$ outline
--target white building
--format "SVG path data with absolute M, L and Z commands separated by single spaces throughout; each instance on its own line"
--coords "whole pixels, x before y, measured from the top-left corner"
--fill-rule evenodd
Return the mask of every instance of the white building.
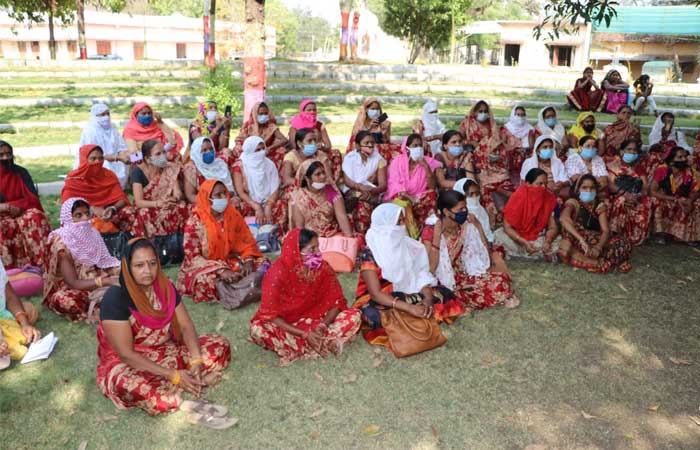
M 203 20 L 199 18 L 190 18 L 179 15 L 165 16 L 152 16 L 121 14 L 94 11 L 85 11 L 85 25 L 88 56 L 113 54 L 125 60 L 154 59 L 162 60 L 191 59 L 203 59 Z M 46 60 L 50 59 L 48 24 L 44 23 L 30 26 L 16 23 L 4 12 L 0 12 L 0 57 L 10 59 L 35 59 Z M 79 57 L 77 24 L 75 22 L 67 26 L 56 25 L 54 30 L 57 47 L 57 60 L 73 60 Z M 239 52 L 238 47 L 242 41 L 243 25 L 217 21 L 217 53 L 223 57 Z M 274 27 L 266 27 L 266 55 L 270 57 L 276 55 L 276 39 Z

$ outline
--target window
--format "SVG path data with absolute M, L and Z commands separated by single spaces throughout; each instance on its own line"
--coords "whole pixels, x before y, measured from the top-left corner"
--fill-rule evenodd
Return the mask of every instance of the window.
M 519 61 L 519 57 L 520 45 L 518 44 L 506 44 L 504 52 L 504 66 L 513 66 L 517 65 Z
M 187 58 L 186 45 L 185 43 L 177 43 L 176 46 L 176 55 L 177 59 L 185 59 Z
M 135 42 L 133 43 L 133 47 L 134 59 L 137 60 L 143 60 L 144 58 L 144 47 L 143 42 Z
M 40 53 L 40 46 L 38 41 L 32 41 L 31 44 L 31 50 L 34 55 L 35 53 L 35 55 Z
M 98 40 L 97 42 L 96 40 L 97 54 L 100 55 L 108 55 L 112 53 L 111 48 L 111 42 L 109 41 L 102 41 Z
M 26 58 L 27 48 L 27 43 L 23 41 L 18 41 L 17 44 L 18 49 L 20 56 L 20 58 Z
M 67 50 L 69 54 L 69 55 L 73 56 L 77 55 L 77 42 L 75 41 L 68 41 L 67 44 Z
M 572 63 L 573 55 L 573 47 L 569 46 L 552 46 L 549 48 L 550 64 L 554 66 L 564 66 L 571 67 Z

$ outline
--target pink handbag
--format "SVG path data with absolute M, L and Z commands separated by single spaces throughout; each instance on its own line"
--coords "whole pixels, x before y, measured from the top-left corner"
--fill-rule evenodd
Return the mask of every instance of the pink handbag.
M 341 235 L 337 235 L 329 238 L 319 238 L 319 248 L 322 254 L 324 261 L 328 262 L 335 272 L 353 272 L 358 251 L 358 241 L 354 238 L 349 238 Z
M 43 290 L 43 283 L 42 272 L 40 268 L 32 266 L 26 266 L 22 268 L 8 269 L 7 272 L 8 280 L 18 297 L 30 297 L 41 294 Z

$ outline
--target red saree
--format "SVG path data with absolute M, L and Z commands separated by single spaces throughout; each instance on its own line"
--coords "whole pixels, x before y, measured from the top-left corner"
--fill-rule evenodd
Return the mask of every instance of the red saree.
M 593 86 L 587 78 L 581 78 L 576 80 L 575 87 L 566 97 L 570 105 L 577 110 L 582 111 L 600 112 L 606 103 L 606 95 L 605 91 L 601 89 L 593 90 Z M 588 82 L 583 87 L 579 88 L 578 85 L 584 81 Z

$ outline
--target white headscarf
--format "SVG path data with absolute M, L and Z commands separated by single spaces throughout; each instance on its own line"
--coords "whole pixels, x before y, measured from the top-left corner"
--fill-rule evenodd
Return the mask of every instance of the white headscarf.
M 556 109 L 552 106 L 548 106 L 543 108 L 542 108 L 538 114 L 538 119 L 537 128 L 542 135 L 550 136 L 554 136 L 556 138 L 556 142 L 560 143 L 564 142 L 566 136 L 566 132 L 564 127 L 559 119 L 559 115 Z M 553 129 L 547 126 L 544 120 L 544 112 L 549 109 L 555 110 L 557 122 Z
M 250 136 L 244 142 L 242 148 L 243 152 L 240 158 L 241 159 L 249 195 L 256 203 L 263 203 L 269 199 L 279 188 L 280 181 L 278 172 L 274 163 L 266 157 L 266 151 L 256 151 L 259 144 L 265 142 L 260 136 Z
M 673 114 L 668 111 L 661 111 L 656 119 L 649 137 L 649 146 L 657 144 L 661 141 L 663 129 L 665 124 L 662 119 L 665 114 Z M 692 147 L 687 144 L 684 133 L 676 128 L 675 123 L 671 130 L 667 139 L 675 141 L 678 146 L 682 147 L 692 154 Z
M 385 160 L 384 159 L 375 148 L 372 154 L 368 157 L 366 162 L 362 160 L 362 156 L 359 150 L 354 150 L 346 154 L 343 160 L 342 167 L 344 174 L 348 176 L 353 182 L 374 187 L 376 186 L 368 180 L 377 172 L 380 162 Z
M 520 108 L 524 110 L 524 107 L 520 106 L 514 106 L 511 112 L 509 122 L 505 126 L 513 135 L 521 140 L 522 148 L 529 148 L 529 132 L 535 129 L 525 120 L 524 123 L 520 123 L 519 118 L 516 114 L 516 109 Z
M 190 151 L 190 158 L 194 163 L 198 171 L 207 179 L 213 179 L 223 182 L 230 192 L 236 192 L 231 178 L 230 171 L 226 163 L 221 158 L 215 158 L 211 164 L 204 163 L 202 157 L 201 149 L 205 140 L 208 140 L 211 144 L 212 148 L 215 148 L 213 142 L 210 138 L 201 136 L 192 143 Z
M 488 214 L 484 207 L 479 203 L 478 208 L 472 208 L 468 206 L 468 212 L 476 217 L 480 223 L 488 241 L 493 243 L 494 237 L 491 229 L 490 220 Z M 463 193 L 466 197 L 465 186 L 467 180 L 471 180 L 478 184 L 477 180 L 473 178 L 463 178 L 455 182 L 453 189 L 458 192 Z
M 115 155 L 128 149 L 124 140 L 121 135 L 110 121 L 108 128 L 104 128 L 98 121 L 98 116 L 109 110 L 108 106 L 102 103 L 97 103 L 92 105 L 90 113 L 91 115 L 89 120 L 81 134 L 79 146 L 90 144 L 98 145 L 103 151 L 103 155 Z M 128 177 L 128 173 L 127 166 L 121 162 L 112 162 L 105 160 L 103 166 L 116 174 L 123 188 L 125 187 Z M 79 153 L 76 153 L 74 165 L 74 169 L 79 166 Z
M 464 239 L 464 245 L 461 256 L 463 266 L 470 276 L 477 276 L 486 274 L 491 265 L 491 262 L 488 250 L 484 244 L 479 231 L 473 224 L 467 222 Z
M 432 112 L 438 110 L 438 105 L 433 101 L 427 101 L 422 108 L 422 115 L 421 120 L 424 127 L 424 136 L 430 136 L 444 134 L 447 130 L 445 125 L 439 120 L 438 114 L 429 114 Z M 441 151 L 441 140 L 435 140 L 428 142 L 434 155 Z
M 542 135 L 536 139 L 532 156 L 525 160 L 523 163 L 520 174 L 521 180 L 525 180 L 527 173 L 534 168 L 539 168 L 539 162 L 537 150 L 543 141 L 548 140 L 552 140 L 555 144 L 559 142 L 556 137 L 552 136 Z M 556 150 L 554 150 L 551 160 L 551 166 L 554 182 L 569 182 L 570 180 L 567 175 L 566 168 L 556 154 Z
M 371 215 L 371 226 L 366 234 L 366 242 L 382 272 L 382 277 L 392 283 L 394 291 L 412 294 L 418 293 L 423 287 L 436 285 L 436 279 L 430 272 L 427 251 L 421 243 L 409 237 L 404 226 L 397 226 L 400 217 L 403 212 L 403 208 L 393 203 L 385 203 L 378 206 Z

